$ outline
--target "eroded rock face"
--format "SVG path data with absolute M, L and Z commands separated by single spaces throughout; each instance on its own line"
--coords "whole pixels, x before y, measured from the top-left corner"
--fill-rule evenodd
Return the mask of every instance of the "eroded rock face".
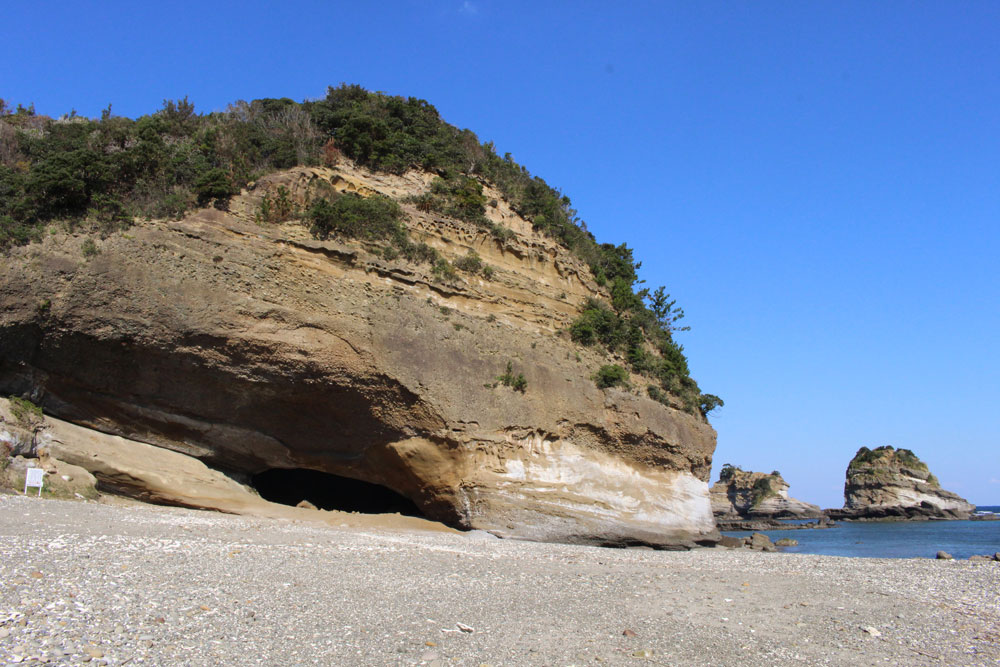
M 76 424 L 187 455 L 241 482 L 268 468 L 308 468 L 381 484 L 413 500 L 427 516 L 456 526 L 529 539 L 685 546 L 717 538 L 706 487 L 716 435 L 704 419 L 623 390 L 599 390 L 589 376 L 607 359 L 556 334 L 575 317 L 585 298 L 601 293 L 584 264 L 556 243 L 535 233 L 500 200 L 487 214 L 516 233 L 500 241 L 481 228 L 406 207 L 412 236 L 453 260 L 474 249 L 495 271 L 492 280 L 466 274 L 444 282 L 433 277 L 430 265 L 383 259 L 374 246 L 313 239 L 301 223 L 257 225 L 252 215 L 263 193 L 283 184 L 299 202 L 318 187 L 402 196 L 422 192 L 430 175 L 377 176 L 347 165 L 336 170 L 301 168 L 271 177 L 233 200 L 230 213 L 207 208 L 178 221 L 147 221 L 97 242 L 98 254 L 84 257 L 81 237 L 52 234 L 41 243 L 13 250 L 0 267 L 0 393 L 29 396 L 49 414 Z M 529 382 L 524 394 L 494 383 L 509 361 Z M 179 502 L 161 490 L 158 502 Z
M 881 518 L 967 518 L 976 508 L 956 494 L 943 489 L 925 464 L 909 450 L 886 446 L 871 450 L 863 446 L 849 464 L 846 475 L 844 510 L 832 512 L 838 518 L 850 519 Z
M 48 416 L 35 424 L 25 458 L 17 456 L 9 461 L 5 471 L 0 458 L 0 486 L 20 492 L 24 485 L 24 467 L 39 467 L 46 471 L 45 494 L 54 497 L 92 499 L 103 493 L 121 494 L 147 502 L 197 508 L 206 508 L 228 513 L 300 521 L 320 522 L 339 527 L 349 526 L 366 529 L 451 531 L 438 523 L 417 517 L 386 514 L 375 516 L 337 511 L 319 511 L 305 502 L 294 506 L 267 501 L 252 488 L 190 456 L 159 447 L 86 428 Z M 4 445 L 11 423 L 8 400 L 0 398 L 0 446 Z
M 718 520 L 727 522 L 745 519 L 784 519 L 821 518 L 825 516 L 819 506 L 803 502 L 788 495 L 789 484 L 779 475 L 733 469 L 709 489 L 713 513 Z

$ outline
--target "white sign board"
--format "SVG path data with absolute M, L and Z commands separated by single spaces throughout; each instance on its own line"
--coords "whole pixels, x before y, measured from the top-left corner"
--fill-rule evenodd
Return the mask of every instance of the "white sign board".
M 29 487 L 38 487 L 38 496 L 40 496 L 44 481 L 45 472 L 40 468 L 26 468 L 26 477 L 24 493 L 26 494 Z

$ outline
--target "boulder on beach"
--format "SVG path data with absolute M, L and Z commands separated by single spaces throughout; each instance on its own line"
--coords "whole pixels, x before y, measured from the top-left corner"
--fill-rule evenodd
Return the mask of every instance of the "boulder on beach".
M 776 546 L 768 536 L 762 533 L 753 533 L 751 536 L 744 538 L 744 546 L 757 551 L 773 552 L 778 550 Z

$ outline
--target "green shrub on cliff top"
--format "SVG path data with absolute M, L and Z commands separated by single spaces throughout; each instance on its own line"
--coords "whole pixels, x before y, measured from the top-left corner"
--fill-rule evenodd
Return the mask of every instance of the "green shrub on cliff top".
M 446 179 L 439 177 L 433 180 L 428 192 L 411 198 L 409 201 L 416 204 L 417 208 L 424 211 L 431 211 L 486 227 L 491 224 L 485 216 L 486 198 L 483 194 L 481 184 L 473 178 L 461 176 L 453 176 Z
M 397 240 L 406 236 L 406 230 L 402 222 L 404 215 L 399 205 L 389 198 L 378 195 L 366 197 L 351 193 L 338 196 L 332 200 L 321 198 L 315 200 L 305 214 L 310 224 L 310 232 L 319 239 L 327 239 L 330 235 L 365 240 Z
M 36 114 L 32 108 L 0 112 L 0 250 L 39 238 L 38 230 L 51 220 L 62 220 L 74 225 L 87 220 L 106 229 L 118 228 L 136 216 L 177 217 L 190 207 L 216 201 L 221 206 L 248 181 L 275 170 L 318 161 L 321 137 L 304 107 L 290 100 L 260 100 L 234 103 L 226 111 L 203 115 L 195 113 L 194 106 L 187 99 L 164 102 L 162 110 L 135 120 L 112 115 L 110 106 L 98 120 L 72 116 L 56 119 Z
M 849 463 L 849 468 L 856 467 L 869 463 L 877 459 L 879 455 L 874 453 L 867 446 L 862 446 Z
M 714 410 L 723 406 L 725 402 L 720 398 L 712 394 L 700 394 L 699 401 L 700 399 L 699 408 L 703 415 L 707 415 Z
M 570 326 L 570 333 L 572 340 L 587 346 L 599 343 L 610 351 L 615 351 L 624 345 L 628 335 L 626 322 L 616 313 L 596 299 L 588 299 L 580 315 Z
M 534 228 L 560 241 L 579 255 L 598 273 L 602 260 L 602 252 L 572 207 L 570 199 L 514 161 L 509 153 L 499 157 L 492 142 L 481 143 L 473 131 L 454 127 L 443 120 L 434 106 L 419 98 L 394 96 L 371 92 L 357 85 L 342 84 L 338 87 L 330 87 L 324 99 L 304 104 L 317 128 L 335 141 L 339 150 L 358 163 L 376 170 L 401 173 L 413 167 L 436 171 L 444 181 L 432 195 L 442 195 L 459 209 L 455 217 L 477 220 L 485 201 L 475 179 L 486 179 L 501 191 L 514 210 L 531 222 Z M 504 235 L 504 230 L 496 230 L 495 234 Z
M 238 192 L 226 171 L 220 168 L 212 168 L 200 175 L 194 182 L 194 190 L 197 196 L 198 205 L 203 206 L 214 201 L 216 208 L 226 208 L 229 198 Z
M 926 469 L 927 467 L 910 449 L 897 449 L 895 453 L 897 461 L 902 465 L 910 468 L 919 469 Z
M 725 463 L 722 467 L 720 473 L 719 481 L 727 482 L 738 472 L 743 472 L 742 468 L 733 465 L 729 463 Z
M 369 197 L 349 193 L 336 196 L 332 199 L 320 198 L 314 201 L 304 214 L 305 220 L 309 223 L 311 232 L 316 238 L 323 239 L 333 236 L 370 241 L 386 241 L 390 244 L 382 248 L 381 253 L 384 258 L 391 259 L 401 256 L 412 262 L 433 264 L 433 275 L 439 279 L 455 279 L 455 269 L 426 243 L 413 243 L 409 238 L 408 231 L 404 222 L 405 214 L 396 202 L 384 196 L 376 195 Z
M 647 288 L 637 290 L 639 264 L 634 262 L 631 249 L 624 245 L 603 244 L 599 248 L 599 261 L 591 265 L 598 282 L 609 285 L 611 296 L 611 308 L 594 299 L 586 301 L 579 316 L 570 326 L 571 339 L 584 345 L 601 345 L 611 354 L 624 353 L 632 371 L 657 381 L 654 390 L 648 392 L 650 397 L 668 405 L 672 404 L 671 395 L 677 397 L 684 408 L 704 416 L 723 405 L 723 400 L 713 394 L 702 394 L 690 374 L 683 348 L 672 338 L 675 332 L 689 329 L 678 325 L 684 314 L 661 286 L 651 293 Z
M 0 249 L 38 239 L 38 230 L 49 220 L 62 219 L 74 224 L 87 218 L 112 230 L 128 223 L 134 216 L 177 217 L 196 203 L 225 205 L 226 199 L 256 177 L 299 164 L 318 164 L 330 152 L 340 153 L 371 169 L 401 174 L 412 167 L 433 170 L 441 175 L 418 205 L 485 226 L 502 242 L 512 232 L 487 221 L 481 182 L 489 182 L 501 192 L 513 210 L 586 261 L 597 283 L 609 288 L 614 317 L 585 311 L 572 335 L 583 344 L 600 344 L 611 350 L 624 351 L 632 370 L 654 380 L 658 389 L 652 393 L 670 404 L 675 396 L 686 409 L 705 414 L 723 402 L 701 392 L 690 377 L 682 347 L 672 339 L 683 313 L 663 290 L 637 289 L 639 265 L 626 245 L 598 244 L 574 209 L 570 199 L 514 161 L 510 154 L 498 155 L 492 142 L 481 143 L 473 132 L 447 124 L 427 101 L 369 92 L 357 85 L 329 87 L 325 99 L 298 103 L 286 98 L 236 102 L 222 112 L 200 115 L 189 100 L 165 101 L 161 111 L 133 120 L 112 115 L 110 105 L 98 121 L 76 117 L 52 119 L 20 106 L 0 112 Z M 413 249 L 384 219 L 385 211 L 373 205 L 374 224 L 363 227 L 329 202 L 315 205 L 306 216 L 316 235 L 342 234 L 360 238 L 394 238 L 403 256 Z
M 860 448 L 849 464 L 848 471 L 881 461 L 889 465 L 898 465 L 907 467 L 917 471 L 927 471 L 927 466 L 910 449 L 895 449 L 891 446 L 885 445 L 872 450 L 864 446 Z

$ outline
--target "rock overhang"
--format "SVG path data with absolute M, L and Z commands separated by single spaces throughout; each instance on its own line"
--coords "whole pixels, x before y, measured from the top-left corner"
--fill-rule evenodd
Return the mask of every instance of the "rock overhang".
M 512 536 L 551 539 L 687 544 L 713 538 L 706 483 L 716 436 L 705 420 L 628 392 L 597 389 L 589 377 L 599 357 L 556 335 L 585 297 L 595 293 L 578 261 L 550 241 L 526 231 L 502 242 L 475 228 L 419 216 L 414 226 L 426 241 L 454 257 L 474 248 L 499 267 L 496 281 L 465 280 L 449 286 L 434 281 L 426 268 L 388 264 L 363 246 L 314 241 L 295 226 L 263 228 L 240 217 L 240 199 L 230 214 L 205 209 L 181 221 L 146 223 L 104 241 L 96 261 L 73 259 L 74 237 L 52 237 L 29 251 L 42 261 L 14 261 L 0 272 L 0 295 L 9 306 L 0 317 L 0 392 L 35 395 L 49 412 L 74 422 L 189 455 L 230 473 L 250 475 L 269 467 L 304 467 L 381 483 L 413 499 L 433 516 L 463 527 L 489 527 Z M 590 470 L 566 485 L 563 504 L 542 502 L 551 475 L 574 469 Z M 525 394 L 491 384 L 509 361 L 529 378 Z M 519 499 L 509 491 L 513 482 L 530 486 L 535 500 Z M 384 188 L 359 170 L 343 177 L 361 181 L 357 187 Z M 508 462 L 524 460 L 524 480 L 512 480 Z M 548 443 L 544 454 L 524 444 L 534 438 Z M 41 313 L 35 304 L 44 297 L 50 305 Z

